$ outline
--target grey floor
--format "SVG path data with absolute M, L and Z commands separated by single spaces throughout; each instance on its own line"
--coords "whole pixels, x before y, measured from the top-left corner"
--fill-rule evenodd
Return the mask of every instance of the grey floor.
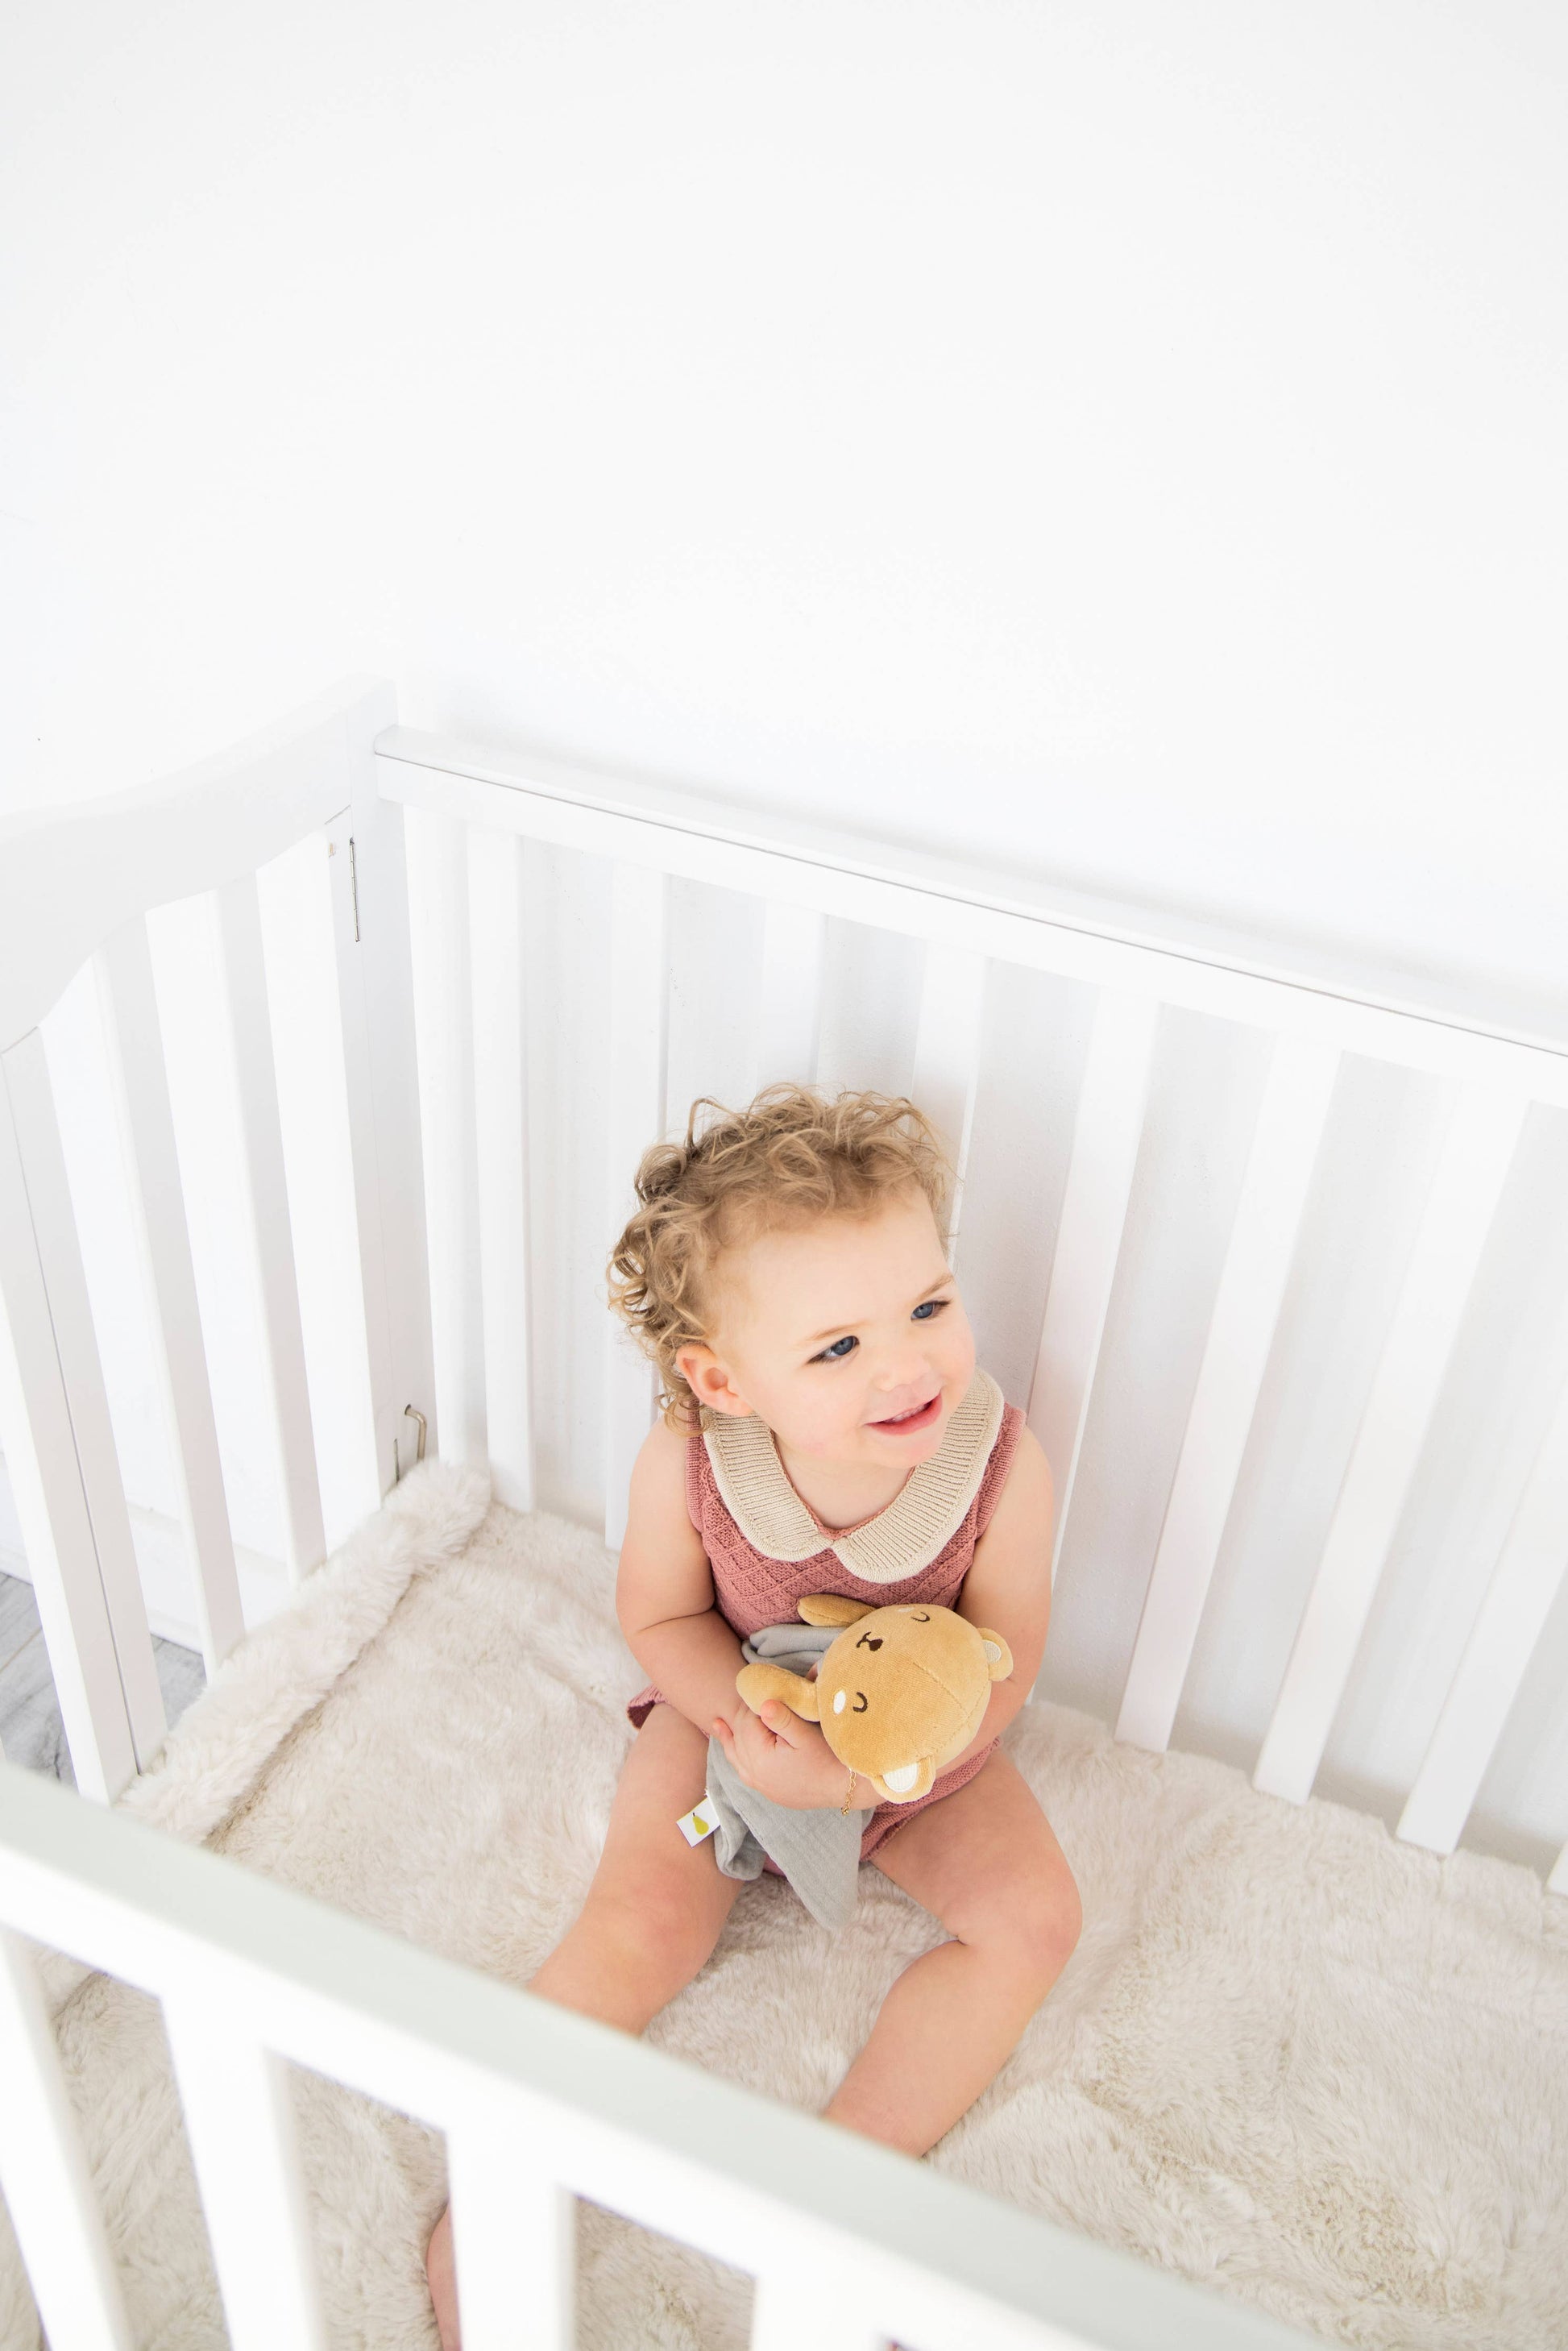
M 0 1751 L 6 1761 L 47 1772 L 69 1785 L 75 1782 L 31 1586 L 18 1578 L 0 1574 Z M 199 1653 L 154 1635 L 153 1647 L 168 1719 L 171 1726 L 204 1687 L 203 1666 Z

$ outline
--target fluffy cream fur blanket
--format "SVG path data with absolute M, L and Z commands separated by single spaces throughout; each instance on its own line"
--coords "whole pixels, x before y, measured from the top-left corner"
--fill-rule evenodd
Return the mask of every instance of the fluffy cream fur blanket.
M 1082 1887 L 1087 1927 L 1068 1970 L 996 2083 L 929 2159 L 976 2185 L 1338 2341 L 1404 2350 L 1556 2351 L 1568 2335 L 1568 1906 L 1521 1868 L 1462 1852 L 1445 1863 L 1397 1844 L 1379 1823 L 1328 1802 L 1291 1808 L 1214 1761 L 1119 1748 L 1087 1717 L 1042 1705 L 1014 1724 L 1007 1743 L 1048 1810 Z M 568 1925 L 592 1873 L 628 1736 L 622 1702 L 641 1679 L 614 1625 L 612 1557 L 580 1527 L 489 1507 L 482 1478 L 427 1464 L 302 1592 L 295 1608 L 253 1635 L 174 1733 L 162 1763 L 128 1793 L 126 1808 L 499 1977 L 521 1982 Z M 832 1942 L 778 1879 L 745 1888 L 711 1965 L 651 2030 L 664 2049 L 803 2106 L 825 2100 L 898 1970 L 940 1930 L 872 1868 L 852 1930 Z M 58 2031 L 140 2345 L 214 2351 L 224 2337 L 156 2008 L 121 1985 L 53 1963 Z M 444 2198 L 441 2146 L 423 2127 L 311 2078 L 298 2087 L 334 2345 L 431 2351 L 421 2246 Z M 743 2345 L 750 2296 L 745 2279 L 586 2206 L 581 2212 L 582 2340 L 605 2351 Z M 11 2247 L 0 2248 L 0 2345 L 32 2351 L 38 2335 Z

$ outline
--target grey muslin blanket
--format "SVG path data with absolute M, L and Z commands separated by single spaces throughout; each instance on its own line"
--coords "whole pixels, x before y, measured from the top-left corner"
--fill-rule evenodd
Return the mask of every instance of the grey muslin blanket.
M 776 1864 L 817 1922 L 835 1934 L 847 1925 L 856 1908 L 861 1838 L 871 1813 L 856 1808 L 842 1815 L 833 1808 L 804 1810 L 781 1806 L 739 1780 L 717 1739 L 710 1740 L 706 1783 L 708 1803 L 719 1821 L 713 1842 L 719 1868 L 734 1878 L 753 1879 L 762 1873 L 765 1855 Z M 805 1676 L 837 1637 L 837 1628 L 815 1627 L 797 1622 L 763 1628 L 742 1644 L 745 1663 L 766 1662 Z

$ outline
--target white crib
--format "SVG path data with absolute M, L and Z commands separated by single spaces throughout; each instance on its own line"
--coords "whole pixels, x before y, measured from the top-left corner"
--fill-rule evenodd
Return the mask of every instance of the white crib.
M 486 1458 L 502 1501 L 599 1507 L 612 1546 L 653 1397 L 648 1370 L 611 1332 L 591 1271 L 620 1218 L 639 1150 L 701 1090 L 732 1099 L 774 1076 L 852 1072 L 849 936 L 887 940 L 909 1086 L 949 1136 L 961 1174 L 956 1243 L 1010 1331 L 1031 1417 L 1055 1469 L 1062 1562 L 1114 1307 L 1162 1020 L 1172 1008 L 1228 1022 L 1254 1055 L 1255 1101 L 1193 1361 L 1176 1381 L 1173 1468 L 1158 1499 L 1152 1560 L 1110 1582 L 1116 1737 L 1158 1751 L 1170 1743 L 1222 1559 L 1232 1614 L 1264 1605 L 1226 1541 L 1268 1383 L 1293 1342 L 1286 1304 L 1341 1064 L 1351 1056 L 1433 1081 L 1437 1123 L 1335 1489 L 1254 1753 L 1257 1787 L 1299 1802 L 1312 1792 L 1366 1643 L 1528 1117 L 1568 1110 L 1568 1046 L 1538 1007 L 1282 949 L 666 788 L 409 732 L 385 686 L 358 683 L 198 771 L 63 814 L 0 844 L 0 1435 L 81 1800 L 10 1766 L 1 1775 L 0 2181 L 55 2351 L 130 2344 L 26 1938 L 152 1991 L 162 2001 L 232 2338 L 240 2351 L 325 2342 L 283 2079 L 286 2060 L 363 2090 L 447 2133 L 468 2351 L 572 2343 L 571 2199 L 583 2194 L 755 2274 L 757 2351 L 797 2340 L 792 2288 L 813 2277 L 812 2339 L 824 2346 L 1244 2346 L 1305 2340 L 1266 2319 L 463 1970 L 107 1808 L 159 1752 L 166 1727 L 40 1024 L 84 963 L 96 961 L 209 1671 L 244 1635 L 145 916 L 156 907 L 213 893 L 244 1131 L 244 1194 L 290 1570 L 307 1574 L 327 1544 L 255 875 L 296 842 L 326 841 L 337 989 L 322 1018 L 337 1039 L 358 1258 L 350 1358 L 359 1368 L 337 1482 L 369 1513 L 428 1442 L 449 1459 Z M 1454 1849 L 1524 1692 L 1568 1562 L 1568 1389 L 1551 1388 L 1519 1443 L 1486 1465 L 1452 1572 L 1399 1583 L 1405 1677 L 1379 1675 L 1384 1753 L 1399 1756 L 1397 1835 L 1439 1855 Z M 1081 990 L 1085 1049 L 1050 1182 L 996 1112 L 1012 1042 L 996 1010 L 1019 971 Z M 1560 1801 L 1561 1740 L 1529 1719 L 1510 1786 L 1528 1823 Z M 593 920 L 549 906 L 563 852 Z M 540 989 L 540 957 L 575 961 L 569 1003 Z

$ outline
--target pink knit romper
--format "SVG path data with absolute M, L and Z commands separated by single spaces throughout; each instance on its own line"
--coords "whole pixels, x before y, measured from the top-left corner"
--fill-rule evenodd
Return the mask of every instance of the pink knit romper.
M 952 1418 L 940 1455 L 916 1471 L 887 1509 L 853 1529 L 827 1530 L 789 1485 L 770 1436 L 759 1422 L 717 1424 L 717 1416 L 704 1414 L 704 1427 L 688 1440 L 687 1508 L 709 1558 L 719 1612 L 740 1638 L 795 1617 L 800 1597 L 831 1593 L 878 1606 L 923 1602 L 955 1607 L 975 1551 L 1001 1498 L 1024 1421 L 1018 1407 L 1005 1404 L 987 1374 L 981 1373 Z M 878 1804 L 862 1835 L 863 1862 L 902 1822 L 967 1783 L 984 1765 L 997 1744 L 992 1739 L 982 1750 L 940 1773 L 928 1793 L 909 1802 Z M 651 1684 L 628 1704 L 628 1718 L 639 1729 L 663 1695 Z M 744 1432 L 741 1476 L 760 1509 L 749 1511 L 737 1489 L 734 1447 L 737 1430 Z M 878 1568 L 874 1579 L 857 1573 L 839 1553 L 857 1540 L 866 1563 Z M 791 1554 L 785 1559 L 760 1547 L 758 1516 L 767 1518 L 770 1539 Z M 815 1526 L 824 1547 L 800 1557 L 801 1529 Z M 943 1527 L 943 1504 L 963 1508 L 950 1533 Z M 909 1574 L 897 1575 L 901 1556 L 917 1562 Z M 930 1556 L 930 1528 L 945 1538 Z M 925 1469 L 939 1473 L 913 1492 Z M 743 1530 L 732 1500 L 749 1520 Z

